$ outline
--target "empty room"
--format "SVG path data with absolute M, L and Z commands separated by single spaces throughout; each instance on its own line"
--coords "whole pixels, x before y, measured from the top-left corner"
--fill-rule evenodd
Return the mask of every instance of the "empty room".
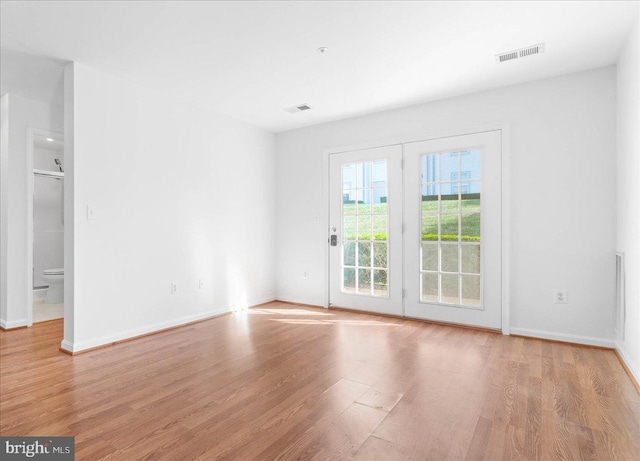
M 133 460 L 630 460 L 640 460 L 640 1 L 10 1 L 0 0 L 0 459 Z

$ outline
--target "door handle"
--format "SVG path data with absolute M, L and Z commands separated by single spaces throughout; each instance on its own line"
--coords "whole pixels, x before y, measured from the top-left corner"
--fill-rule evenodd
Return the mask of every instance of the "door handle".
M 330 236 L 330 245 L 333 246 L 337 246 L 337 236 L 338 235 L 334 234 Z

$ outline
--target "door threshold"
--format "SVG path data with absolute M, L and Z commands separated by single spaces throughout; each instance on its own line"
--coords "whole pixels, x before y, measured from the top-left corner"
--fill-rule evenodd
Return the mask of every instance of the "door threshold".
M 420 318 L 390 314 L 367 311 L 337 306 L 330 305 L 328 310 L 336 310 L 371 315 L 408 320 L 413 320 L 438 325 L 462 328 L 502 335 L 501 329 L 471 325 L 450 322 L 446 322 Z

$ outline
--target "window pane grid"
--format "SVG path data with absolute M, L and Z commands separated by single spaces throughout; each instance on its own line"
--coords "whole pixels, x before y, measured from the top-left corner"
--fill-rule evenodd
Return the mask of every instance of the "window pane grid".
M 381 297 L 388 297 L 388 247 L 387 243 L 388 233 L 388 211 L 387 207 L 388 193 L 388 160 L 376 160 L 378 161 L 344 164 L 342 168 L 342 195 L 343 199 L 342 212 L 343 225 L 342 232 L 343 250 L 342 279 L 342 291 L 347 293 Z
M 421 210 L 421 265 L 420 269 L 421 301 L 473 307 L 481 307 L 480 235 L 480 152 L 477 148 L 463 151 L 422 155 L 420 163 L 421 167 L 421 189 L 422 193 Z

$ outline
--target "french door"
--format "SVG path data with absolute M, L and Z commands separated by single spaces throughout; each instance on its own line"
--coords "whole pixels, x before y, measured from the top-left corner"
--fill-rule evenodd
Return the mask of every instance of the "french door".
M 403 285 L 402 270 L 402 145 L 391 146 L 334 154 L 330 156 L 330 301 L 331 305 L 385 314 L 402 315 L 402 293 Z
M 330 156 L 330 305 L 374 312 L 500 329 L 502 313 L 501 260 L 501 131 L 486 132 L 334 154 Z
M 404 314 L 410 317 L 500 329 L 502 324 L 501 251 L 501 131 L 487 132 L 405 144 L 404 213 L 406 228 L 404 244 L 405 287 Z

